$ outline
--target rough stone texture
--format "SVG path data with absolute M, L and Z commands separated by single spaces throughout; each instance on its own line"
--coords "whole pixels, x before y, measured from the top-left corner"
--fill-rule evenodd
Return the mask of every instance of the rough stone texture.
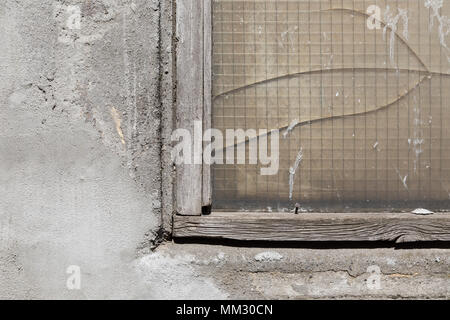
M 155 254 L 144 257 L 143 261 L 159 260 L 169 264 L 167 270 L 176 270 L 185 275 L 183 288 L 192 286 L 200 289 L 201 285 L 209 290 L 199 290 L 189 293 L 193 298 L 201 297 L 211 299 L 226 297 L 230 299 L 320 299 L 404 299 L 408 298 L 431 299 L 450 299 L 450 257 L 447 249 L 406 249 L 396 250 L 392 248 L 374 249 L 317 249 L 283 248 L 279 249 L 269 248 L 238 248 L 225 246 L 189 244 L 185 245 L 170 245 L 162 245 Z M 377 266 L 380 270 L 380 289 L 372 289 L 366 284 L 370 275 L 367 268 Z M 166 286 L 174 286 L 178 280 L 170 271 L 171 276 L 166 277 Z M 211 280 L 222 291 L 218 292 L 210 288 Z M 148 263 L 147 272 L 152 267 Z
M 449 298 L 449 250 L 440 249 L 400 250 L 386 249 L 279 249 L 237 248 L 216 246 L 163 244 L 155 252 L 151 251 L 170 230 L 172 207 L 172 170 L 169 139 L 173 121 L 172 2 L 152 0 L 41 0 L 4 0 L 0 5 L 0 73 L 0 210 L 0 298 L 89 298 L 189 298 L 193 299 L 252 298 L 315 298 L 398 297 Z M 374 292 L 366 289 L 367 269 L 371 265 L 378 265 L 382 272 L 382 290 Z M 81 269 L 81 290 L 69 291 L 66 286 L 66 268 L 77 264 Z M 80 30 L 72 19 L 73 10 L 78 6 L 81 14 Z
M 150 247 L 159 232 L 161 223 L 160 98 L 159 2 L 146 0 L 62 1 L 4 0 L 0 6 L 0 23 L 1 31 L 0 70 L 2 77 L 0 84 L 0 161 L 0 224 L 1 228 L 0 269 L 0 298 L 54 298 L 69 297 L 94 298 L 126 297 L 133 285 L 127 277 L 126 262 L 134 260 L 138 247 Z M 66 267 L 79 264 L 84 275 L 83 290 L 75 293 L 66 290 Z M 81 19 L 79 30 L 71 19 L 73 13 L 69 6 L 80 7 Z

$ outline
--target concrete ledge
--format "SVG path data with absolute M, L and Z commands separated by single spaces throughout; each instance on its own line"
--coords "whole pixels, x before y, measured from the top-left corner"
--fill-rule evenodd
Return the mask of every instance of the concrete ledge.
M 168 258 L 173 263 L 182 265 L 190 269 L 191 281 L 206 281 L 215 285 L 220 290 L 221 294 L 233 299 L 403 299 L 409 298 L 426 299 L 448 299 L 450 295 L 450 258 L 448 249 L 413 249 L 397 250 L 389 248 L 379 249 L 339 249 L 241 248 L 212 245 L 186 244 L 166 244 L 157 249 L 157 255 Z M 368 284 L 379 269 L 379 289 Z M 193 298 L 208 298 L 208 292 L 204 292 Z

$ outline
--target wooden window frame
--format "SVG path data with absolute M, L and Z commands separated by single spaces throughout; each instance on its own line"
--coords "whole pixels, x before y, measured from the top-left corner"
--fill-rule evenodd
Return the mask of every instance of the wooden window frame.
M 450 213 L 441 213 L 425 216 L 419 216 L 408 213 L 308 213 L 304 214 L 270 213 L 243 213 L 217 212 L 207 215 L 202 215 L 212 204 L 212 183 L 209 165 L 183 164 L 176 167 L 175 195 L 176 209 L 173 219 L 173 238 L 199 238 L 264 241 L 379 241 L 405 242 L 428 241 L 450 241 Z M 211 127 L 212 40 L 212 0 L 195 1 L 191 0 L 176 0 L 176 75 L 177 79 L 175 128 L 189 129 L 193 137 L 195 123 L 201 121 L 205 130 Z

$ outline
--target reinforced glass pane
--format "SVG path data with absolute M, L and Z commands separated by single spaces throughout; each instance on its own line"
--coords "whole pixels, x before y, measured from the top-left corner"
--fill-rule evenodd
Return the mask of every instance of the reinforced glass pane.
M 450 196 L 450 17 L 450 2 L 426 0 L 397 0 L 387 1 L 365 0 L 285 0 L 213 0 L 213 127 L 225 133 L 227 129 L 254 129 L 261 139 L 260 129 L 279 129 L 279 169 L 275 175 L 261 175 L 260 169 L 269 166 L 260 162 L 254 165 L 248 155 L 253 138 L 246 141 L 246 164 L 214 164 L 213 169 L 213 200 L 215 210 L 246 210 L 291 211 L 298 203 L 302 209 L 315 211 L 408 210 L 424 205 L 429 209 L 448 209 Z

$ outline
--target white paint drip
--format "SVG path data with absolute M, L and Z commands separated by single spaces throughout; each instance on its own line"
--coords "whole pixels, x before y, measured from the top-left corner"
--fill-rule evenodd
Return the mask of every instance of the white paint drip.
M 404 187 L 405 187 L 406 190 L 408 190 L 407 179 L 408 179 L 408 175 L 406 175 L 406 176 L 402 178 L 400 175 L 400 177 Z
M 262 34 L 262 30 L 263 30 L 261 25 L 259 25 L 257 29 L 258 29 L 258 34 Z
M 294 179 L 296 174 L 296 172 L 301 163 L 303 159 L 303 149 L 301 148 L 297 156 L 293 167 L 290 168 L 289 173 L 290 173 L 289 180 L 289 187 L 290 191 L 289 195 L 289 199 L 292 200 L 293 196 L 294 183 Z
M 294 128 L 299 124 L 299 120 L 298 119 L 294 119 L 296 120 L 293 120 L 283 134 L 283 138 L 286 139 L 287 137 Z
M 414 172 L 417 173 L 418 163 L 420 159 L 420 156 L 423 152 L 422 146 L 424 143 L 422 126 L 421 113 L 420 107 L 417 102 L 416 96 L 413 97 L 414 105 L 413 111 L 415 116 L 414 121 L 414 136 L 412 139 L 408 139 L 408 143 L 413 149 L 415 155 L 414 164 Z
M 450 49 L 446 42 L 446 38 L 450 33 L 450 18 L 446 16 L 442 16 L 440 13 L 440 9 L 442 9 L 444 2 L 443 0 L 425 0 L 425 7 L 432 10 L 432 14 L 430 22 L 430 30 L 432 30 L 434 26 L 435 20 L 437 20 L 439 24 L 438 29 L 440 42 L 442 47 L 446 49 L 447 58 L 450 64 Z
M 284 48 L 284 43 L 286 42 L 290 45 L 291 49 L 291 50 L 295 52 L 295 47 L 294 42 L 291 36 L 291 34 L 295 33 L 298 29 L 298 26 L 293 26 L 295 27 L 289 28 L 285 31 L 281 33 L 281 41 L 279 42 L 279 46 L 282 48 Z
M 378 146 L 379 146 L 379 142 L 378 141 L 374 143 L 376 144 L 373 145 L 373 149 L 377 150 L 378 151 L 379 151 Z
M 334 57 L 334 56 L 335 55 L 331 54 L 328 62 L 328 66 L 326 67 L 332 67 L 332 66 L 334 62 L 333 63 Z
M 390 11 L 390 7 L 387 5 L 385 13 L 385 26 L 383 30 L 383 39 L 386 39 L 387 28 L 391 29 L 390 36 L 390 61 L 392 66 L 397 66 L 394 60 L 395 50 L 395 41 L 396 33 L 398 29 L 398 24 L 401 18 L 403 25 L 403 35 L 406 40 L 409 38 L 408 32 L 408 28 L 409 20 L 407 10 L 405 9 L 398 8 L 398 13 L 395 17 Z
M 398 175 L 403 185 L 406 190 L 409 190 L 407 183 L 408 175 L 404 176 L 401 175 L 399 171 L 399 170 L 396 169 Z

